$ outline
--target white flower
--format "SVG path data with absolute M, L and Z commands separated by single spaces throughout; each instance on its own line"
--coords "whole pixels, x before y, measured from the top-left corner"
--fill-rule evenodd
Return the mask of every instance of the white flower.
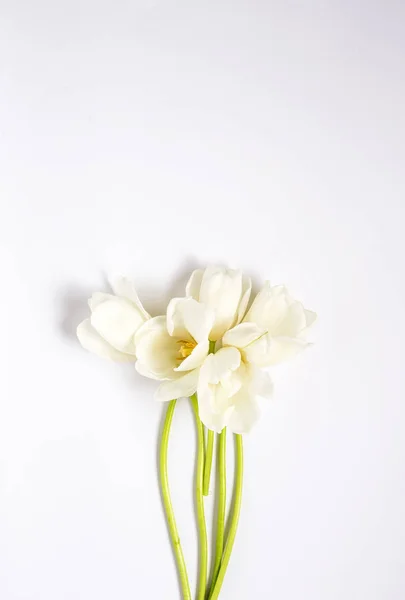
M 316 314 L 305 309 L 302 304 L 292 299 L 284 286 L 271 287 L 267 282 L 264 287 L 256 297 L 251 307 L 241 323 L 226 332 L 222 340 L 222 348 L 214 355 L 209 355 L 200 371 L 198 391 L 200 418 L 209 429 L 220 432 L 225 426 L 235 433 L 245 433 L 250 430 L 259 417 L 259 409 L 257 397 L 269 398 L 272 393 L 272 382 L 267 372 L 260 369 L 288 359 L 307 346 L 304 336 L 308 327 L 315 321 Z
M 209 334 L 212 328 L 214 320 L 214 314 L 210 309 L 192 298 L 174 298 L 169 304 L 167 310 L 167 316 L 160 316 L 150 319 L 140 328 L 135 337 L 136 353 L 137 359 L 136 368 L 140 374 L 155 379 L 163 381 L 157 391 L 156 396 L 158 400 L 167 401 L 194 394 L 196 390 L 200 368 L 209 352 Z
M 268 281 L 256 297 L 251 307 L 244 318 L 242 323 L 230 330 L 224 335 L 223 342 L 224 346 L 233 346 L 241 350 L 245 362 L 261 367 L 265 367 L 280 363 L 291 358 L 309 345 L 305 339 L 305 334 L 308 328 L 316 320 L 316 314 L 305 309 L 302 304 L 291 297 L 284 286 L 271 287 Z
M 201 421 L 210 429 L 219 432 L 225 427 L 238 434 L 248 433 L 259 417 L 258 397 L 269 398 L 272 392 L 272 381 L 263 369 L 290 358 L 308 345 L 305 339 L 306 330 L 316 320 L 316 314 L 305 309 L 302 304 L 291 297 L 284 286 L 271 287 L 267 281 L 246 313 L 251 290 L 251 281 L 239 271 L 216 267 L 210 267 L 204 270 L 195 270 L 187 285 L 185 298 L 176 298 L 170 301 L 166 316 L 151 317 L 144 309 L 135 291 L 132 281 L 124 277 L 118 277 L 112 282 L 113 294 L 95 293 L 89 301 L 91 316 L 78 326 L 77 335 L 84 348 L 104 357 L 117 361 L 136 361 L 136 370 L 144 376 L 161 381 L 156 396 L 158 400 L 165 401 L 190 396 L 197 391 Z M 212 348 L 219 348 L 215 354 L 209 354 Z
M 129 278 L 119 276 L 110 281 L 115 295 L 99 292 L 94 294 L 89 301 L 91 316 L 78 325 L 77 332 L 78 339 L 84 348 L 102 357 L 119 362 L 136 362 L 134 337 L 136 332 L 150 317 L 140 302 L 132 282 Z
M 248 433 L 259 417 L 259 411 L 257 396 L 269 398 L 272 392 L 272 383 L 268 374 L 253 366 L 243 362 L 240 352 L 234 347 L 226 347 L 221 349 L 215 354 L 209 355 L 201 368 L 198 389 L 199 413 L 202 421 L 209 429 L 219 432 L 225 427 L 235 433 Z
M 210 340 L 216 341 L 220 339 L 226 331 L 239 323 L 242 319 L 247 307 L 251 290 L 251 279 L 243 275 L 241 271 L 228 269 L 216 266 L 211 266 L 204 270 L 200 269 L 194 271 L 191 276 L 186 287 L 186 295 L 192 297 L 213 310 L 215 314 L 215 320 L 209 336 Z

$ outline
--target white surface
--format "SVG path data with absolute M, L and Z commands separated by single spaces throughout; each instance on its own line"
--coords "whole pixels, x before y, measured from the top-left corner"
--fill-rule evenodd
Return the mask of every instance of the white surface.
M 161 311 L 170 295 L 179 292 L 190 269 L 213 261 L 240 266 L 255 276 L 287 283 L 294 294 L 319 315 L 313 350 L 274 373 L 276 393 L 256 431 L 246 440 L 246 482 L 240 530 L 221 599 L 401 600 L 405 594 L 404 369 L 403 365 L 404 313 L 404 7 L 402 2 L 217 2 L 1 0 L 0 5 L 0 104 L 2 329 L 0 395 L 0 595 L 2 600 L 179 599 L 177 580 L 161 508 L 156 475 L 156 443 L 162 408 L 151 400 L 155 384 L 137 377 L 132 368 L 105 363 L 83 351 L 75 340 L 74 328 L 87 312 L 85 300 L 93 290 L 105 289 L 103 274 L 108 249 L 122 243 L 130 249 L 132 273 L 148 310 Z M 191 577 L 195 582 L 196 548 L 190 483 L 195 434 L 186 404 L 177 410 L 170 454 L 173 497 Z

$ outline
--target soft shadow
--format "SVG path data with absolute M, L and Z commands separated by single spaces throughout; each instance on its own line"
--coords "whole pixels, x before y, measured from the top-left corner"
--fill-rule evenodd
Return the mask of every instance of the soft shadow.
M 179 269 L 175 273 L 171 283 L 165 287 L 144 280 L 137 281 L 136 274 L 134 278 L 138 294 L 147 311 L 153 316 L 164 314 L 171 298 L 185 296 L 185 287 L 191 272 L 200 266 L 194 257 L 187 257 Z M 100 289 L 83 288 L 74 284 L 68 284 L 56 293 L 56 301 L 60 308 L 60 317 L 58 325 L 64 336 L 76 340 L 76 330 L 79 323 L 90 315 L 88 300 L 95 291 L 104 291 Z M 112 293 L 111 288 L 105 276 L 103 289 L 107 293 Z
M 175 273 L 172 283 L 167 287 L 167 292 L 169 299 L 175 297 L 180 297 L 185 296 L 186 290 L 186 285 L 191 275 L 194 270 L 202 267 L 199 261 L 193 256 L 185 257 L 183 264 L 179 267 Z
M 60 313 L 59 328 L 63 335 L 71 339 L 77 340 L 76 331 L 78 324 L 90 315 L 88 304 L 88 300 L 92 294 L 92 290 L 73 285 L 64 286 L 57 294 L 56 300 L 60 307 Z
M 153 316 L 161 315 L 166 313 L 167 306 L 171 299 L 177 297 L 184 297 L 186 294 L 186 284 L 193 270 L 200 267 L 198 262 L 192 255 L 185 258 L 168 283 L 164 283 L 146 278 L 138 278 L 134 275 L 135 285 L 140 299 L 146 310 Z

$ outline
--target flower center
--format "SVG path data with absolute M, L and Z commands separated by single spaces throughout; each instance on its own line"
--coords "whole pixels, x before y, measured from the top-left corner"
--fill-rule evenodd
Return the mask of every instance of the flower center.
M 195 341 L 178 340 L 179 347 L 178 354 L 178 360 L 181 362 L 189 356 L 190 356 L 193 350 L 196 346 L 197 345 Z

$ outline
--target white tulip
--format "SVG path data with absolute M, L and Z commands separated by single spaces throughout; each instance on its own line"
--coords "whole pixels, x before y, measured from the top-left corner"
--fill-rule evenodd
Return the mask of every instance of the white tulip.
M 199 413 L 202 421 L 209 429 L 219 432 L 225 427 L 236 434 L 248 433 L 259 417 L 259 411 L 257 396 L 270 397 L 272 390 L 272 383 L 268 374 L 253 366 L 244 363 L 240 352 L 234 347 L 224 347 L 215 354 L 210 354 L 205 361 L 200 371 L 198 390 Z
M 137 295 L 132 281 L 128 278 L 121 276 L 114 278 L 111 282 L 114 294 L 102 293 L 96 293 L 88 300 L 92 316 L 80 323 L 77 329 L 77 337 L 84 348 L 102 357 L 119 362 L 136 362 L 134 337 L 137 331 L 150 317 L 143 307 Z
M 189 397 L 196 392 L 200 368 L 209 352 L 209 335 L 214 322 L 214 313 L 204 305 L 191 298 L 175 298 L 169 303 L 166 316 L 158 316 L 147 321 L 138 331 L 135 337 L 136 354 L 137 358 L 136 368 L 139 373 L 150 378 L 163 381 L 156 392 L 156 398 L 161 401 L 168 401 L 181 397 Z
M 245 363 L 251 363 L 259 367 L 265 367 L 280 363 L 291 358 L 309 345 L 305 339 L 305 334 L 308 328 L 316 320 L 316 314 L 305 309 L 302 304 L 291 297 L 284 286 L 271 287 L 268 281 L 254 300 L 242 323 L 227 332 L 223 338 L 223 345 L 228 346 L 233 346 L 241 350 Z
M 192 297 L 213 310 L 215 315 L 215 320 L 210 335 L 210 340 L 216 341 L 220 339 L 226 331 L 241 322 L 247 307 L 251 290 L 251 280 L 239 271 L 216 266 L 211 266 L 204 270 L 200 269 L 194 271 L 191 276 L 186 287 L 186 295 Z
M 201 369 L 198 391 L 200 418 L 209 429 L 220 432 L 225 426 L 235 433 L 247 433 L 259 418 L 259 409 L 257 397 L 269 398 L 272 393 L 272 382 L 267 372 L 262 369 L 290 358 L 308 345 L 304 337 L 307 329 L 316 319 L 315 313 L 304 309 L 302 304 L 292 299 L 284 286 L 271 287 L 268 282 L 257 296 L 242 322 L 226 332 L 222 339 L 222 348 L 214 355 L 209 355 Z

